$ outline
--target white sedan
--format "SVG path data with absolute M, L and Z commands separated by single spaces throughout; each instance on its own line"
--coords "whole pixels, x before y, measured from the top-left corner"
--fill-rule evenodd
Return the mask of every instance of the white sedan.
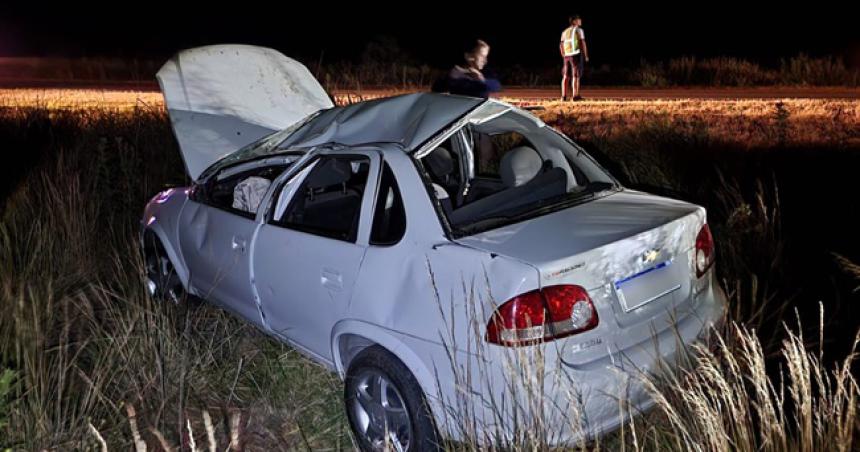
M 226 44 L 186 50 L 171 58 L 157 74 L 191 184 L 160 192 L 147 204 L 141 224 L 149 290 L 155 296 L 180 303 L 189 294 L 219 305 L 338 373 L 345 381 L 345 408 L 358 445 L 364 450 L 428 450 L 445 440 L 513 441 L 540 425 L 549 443 L 568 444 L 614 429 L 630 414 L 647 409 L 652 403 L 636 374 L 648 374 L 676 355 L 681 345 L 701 340 L 725 314 L 725 296 L 714 278 L 714 244 L 702 207 L 624 188 L 577 145 L 528 113 L 498 101 L 428 93 L 410 94 L 337 107 L 305 66 L 271 49 Z

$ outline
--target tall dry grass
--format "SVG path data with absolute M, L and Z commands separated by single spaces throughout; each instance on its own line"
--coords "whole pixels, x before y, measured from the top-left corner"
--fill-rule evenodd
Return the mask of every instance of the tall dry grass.
M 860 102 L 852 100 L 811 99 L 757 100 L 692 100 L 623 100 L 589 101 L 574 104 L 554 102 L 546 103 L 543 110 L 535 112 L 541 119 L 577 140 L 603 147 L 623 148 L 631 153 L 641 150 L 665 150 L 671 146 L 698 146 L 703 150 L 720 147 L 736 150 L 752 150 L 802 146 L 835 149 L 856 149 L 860 144 L 860 131 L 857 126 L 860 121 Z
M 169 180 L 182 180 L 180 162 L 169 154 L 176 152 L 163 115 L 145 111 L 124 112 L 93 111 L 83 114 L 51 115 L 15 113 L 3 121 L 20 125 L 22 143 L 32 142 L 34 132 L 48 146 L 63 149 L 46 154 L 6 199 L 0 220 L 0 369 L 14 376 L 3 396 L 0 432 L 0 446 L 27 450 L 100 448 L 102 440 L 113 449 L 129 449 L 139 440 L 151 445 L 168 444 L 177 450 L 193 442 L 205 444 L 210 433 L 221 446 L 236 441 L 246 448 L 351 448 L 339 404 L 340 389 L 336 378 L 291 350 L 219 310 L 205 306 L 193 309 L 155 303 L 142 288 L 142 271 L 137 232 L 140 210 L 147 197 Z M 205 413 L 210 413 L 211 428 L 205 428 Z
M 851 348 L 851 353 L 830 369 L 822 363 L 821 354 L 807 349 L 801 333 L 790 330 L 779 350 L 782 358 L 777 371 L 768 366 L 764 350 L 756 332 L 735 324 L 721 337 L 717 336 L 715 351 L 700 345 L 694 346 L 695 364 L 692 369 L 657 378 L 643 378 L 668 426 L 666 440 L 680 450 L 759 451 L 783 451 L 854 450 L 860 430 L 857 414 L 859 388 L 851 367 L 855 365 L 858 336 Z
M 813 56 L 802 54 L 783 59 L 775 66 L 730 56 L 703 58 L 687 56 L 661 61 L 641 61 L 637 64 L 617 65 L 602 64 L 588 67 L 586 75 L 591 86 L 631 86 L 654 87 L 680 86 L 735 87 L 768 86 L 832 86 L 855 87 L 860 83 L 860 71 L 846 64 L 841 58 L 832 56 Z M 407 88 L 428 88 L 436 78 L 445 74 L 449 68 L 430 65 L 413 56 L 390 37 L 378 37 L 367 44 L 355 60 L 331 60 L 324 54 L 303 61 L 327 89 L 359 90 L 370 87 Z M 130 82 L 151 83 L 164 60 L 104 58 L 26 58 L 0 57 L 0 79 L 24 82 L 72 83 L 79 82 L 119 83 Z M 531 65 L 513 64 L 492 69 L 505 85 L 531 87 L 556 85 L 560 80 L 560 63 Z
M 630 82 L 646 87 L 689 86 L 724 87 L 780 86 L 857 86 L 860 81 L 860 71 L 847 66 L 842 59 L 829 56 L 815 58 L 803 53 L 793 57 L 782 60 L 779 67 L 767 67 L 755 62 L 735 57 L 724 57 L 701 58 L 690 56 L 671 59 L 665 62 L 657 62 L 641 61 L 639 67 L 633 69 L 630 75 Z

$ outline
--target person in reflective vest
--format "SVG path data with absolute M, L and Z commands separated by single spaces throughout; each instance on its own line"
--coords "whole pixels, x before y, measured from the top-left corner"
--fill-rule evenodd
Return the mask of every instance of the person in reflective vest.
M 589 61 L 589 56 L 583 29 L 582 28 L 582 19 L 577 15 L 569 17 L 569 24 L 571 25 L 562 32 L 559 48 L 563 60 L 562 83 L 562 101 L 567 100 L 569 92 L 572 91 L 572 100 L 581 100 L 580 89 L 580 82 L 584 71 L 585 63 Z

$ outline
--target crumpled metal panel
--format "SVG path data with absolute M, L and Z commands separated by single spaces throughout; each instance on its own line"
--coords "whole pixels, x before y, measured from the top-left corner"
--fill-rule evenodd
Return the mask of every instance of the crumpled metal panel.
M 166 62 L 157 75 L 189 175 L 196 180 L 204 169 L 221 158 L 269 133 L 286 128 L 313 113 L 333 106 L 330 97 L 304 65 L 272 49 L 245 45 L 215 45 L 184 50 Z
M 325 144 L 338 144 L 346 146 L 374 143 L 395 143 L 407 150 L 413 150 L 482 103 L 483 99 L 432 93 L 414 93 L 358 103 L 325 111 L 285 140 L 279 148 L 299 148 L 317 146 Z

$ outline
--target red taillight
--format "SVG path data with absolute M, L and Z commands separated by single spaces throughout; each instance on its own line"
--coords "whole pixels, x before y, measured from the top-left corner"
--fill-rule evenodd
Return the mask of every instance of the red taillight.
M 495 344 L 511 346 L 528 345 L 560 338 L 592 329 L 599 323 L 597 313 L 589 296 L 584 288 L 574 285 L 559 285 L 545 288 L 540 291 L 532 291 L 513 298 L 499 307 L 491 318 L 487 328 L 487 341 Z
M 703 276 L 706 272 L 713 264 L 715 259 L 714 252 L 714 241 L 710 230 L 708 224 L 704 224 L 696 237 L 694 262 L 696 271 L 697 278 Z

